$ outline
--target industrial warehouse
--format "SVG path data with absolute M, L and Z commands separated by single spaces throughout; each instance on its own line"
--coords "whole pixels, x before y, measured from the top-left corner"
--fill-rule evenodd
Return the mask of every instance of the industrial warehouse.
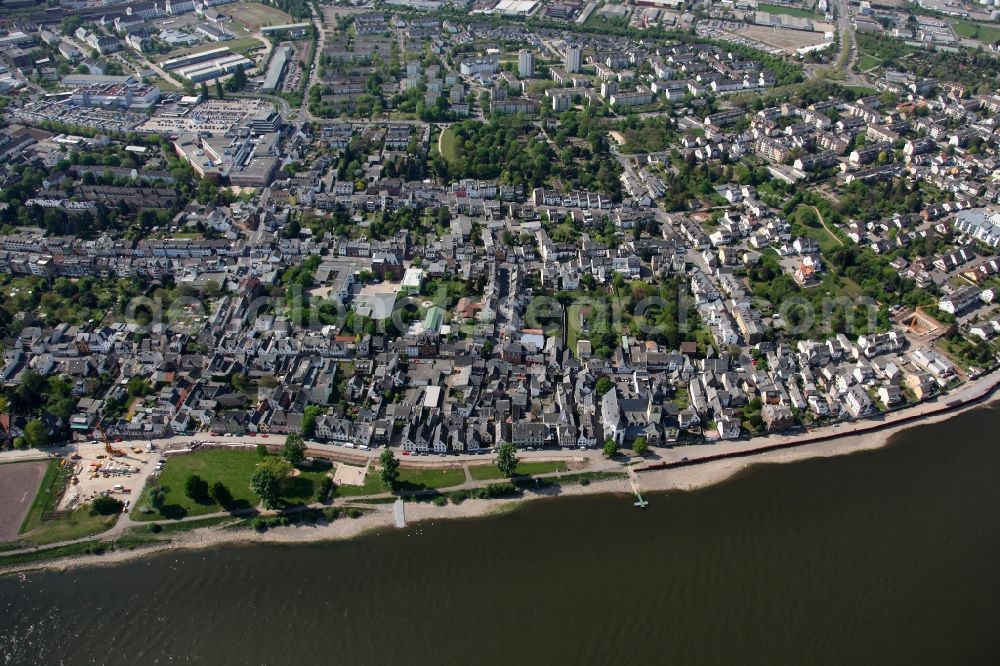
M 226 46 L 214 49 L 170 59 L 162 62 L 161 67 L 165 70 L 174 72 L 196 83 L 221 78 L 236 71 L 240 67 L 247 69 L 253 67 L 253 62 L 241 55 L 233 52 Z

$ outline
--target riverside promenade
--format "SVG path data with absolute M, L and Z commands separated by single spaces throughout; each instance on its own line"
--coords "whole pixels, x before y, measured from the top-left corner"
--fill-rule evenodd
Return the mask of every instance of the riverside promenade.
M 919 404 L 856 421 L 839 423 L 824 427 L 785 434 L 777 434 L 755 437 L 748 440 L 736 440 L 680 447 L 667 451 L 658 462 L 636 468 L 637 473 L 693 466 L 720 460 L 755 456 L 777 451 L 852 437 L 878 433 L 903 426 L 919 424 L 921 420 L 934 416 L 938 416 L 987 402 L 994 394 L 1000 384 L 1000 368 L 984 375 L 948 393 L 942 394 Z

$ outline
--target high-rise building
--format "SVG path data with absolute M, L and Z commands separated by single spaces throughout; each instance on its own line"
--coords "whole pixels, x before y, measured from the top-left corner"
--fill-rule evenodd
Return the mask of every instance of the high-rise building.
M 566 70 L 570 73 L 576 73 L 581 71 L 581 48 L 578 46 L 569 46 L 566 53 L 565 64 Z
M 534 76 L 535 66 L 535 57 L 533 52 L 528 50 L 523 49 L 519 51 L 518 58 L 518 73 L 520 78 L 531 78 Z

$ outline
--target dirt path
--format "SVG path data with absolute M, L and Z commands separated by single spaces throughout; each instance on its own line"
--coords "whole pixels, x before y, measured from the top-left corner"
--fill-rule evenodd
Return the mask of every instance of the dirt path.
M 828 234 L 837 242 L 839 246 L 843 247 L 844 245 L 843 241 L 831 230 L 824 219 L 822 214 L 818 208 L 814 206 L 810 206 L 815 212 L 821 224 Z

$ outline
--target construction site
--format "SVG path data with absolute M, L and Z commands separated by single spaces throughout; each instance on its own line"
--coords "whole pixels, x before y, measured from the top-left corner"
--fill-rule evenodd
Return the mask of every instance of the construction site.
M 935 318 L 925 312 L 920 308 L 913 310 L 906 310 L 901 312 L 896 318 L 897 323 L 905 327 L 907 335 L 922 341 L 929 339 L 933 339 L 943 335 L 947 327 Z
M 102 495 L 114 496 L 124 502 L 140 493 L 148 477 L 155 471 L 156 463 L 160 455 L 152 441 L 143 446 L 132 445 L 128 447 L 110 441 L 101 433 L 95 431 L 101 438 L 76 445 L 76 451 L 67 460 L 73 467 L 71 479 L 57 507 L 60 511 L 73 509 Z

